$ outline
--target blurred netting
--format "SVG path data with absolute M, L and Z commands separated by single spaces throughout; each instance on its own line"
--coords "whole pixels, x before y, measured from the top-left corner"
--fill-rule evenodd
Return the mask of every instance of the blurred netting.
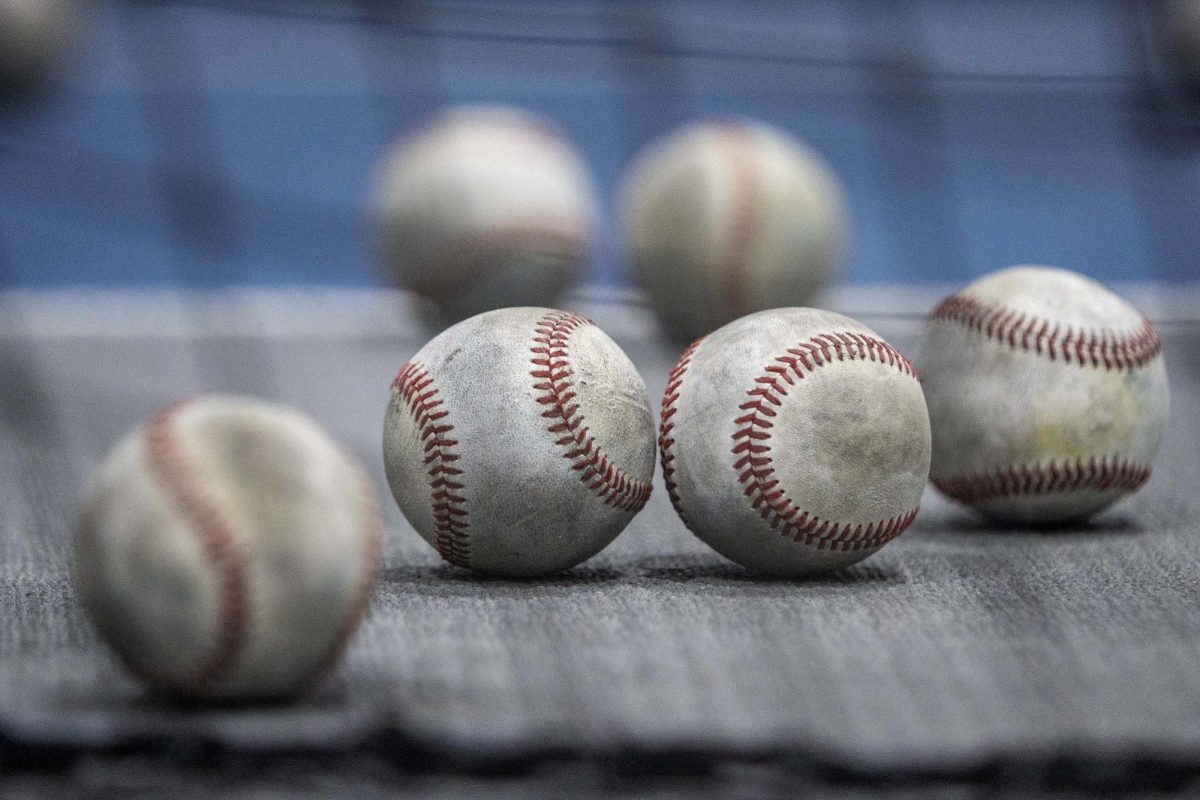
M 807 141 L 830 161 L 848 187 L 854 236 L 844 281 L 861 282 L 955 282 L 1016 262 L 1053 263 L 1109 280 L 1191 281 L 1200 242 L 1200 96 L 1170 68 L 1162 7 L 1158 3 L 875 1 L 821 3 L 464 2 L 384 3 L 282 0 L 97 2 L 88 7 L 78 44 L 54 85 L 11 98 L 0 109 L 0 284 L 12 286 L 293 284 L 368 285 L 379 281 L 372 270 L 366 201 L 375 165 L 389 142 L 447 103 L 508 102 L 554 118 L 580 147 L 594 171 L 609 210 L 615 183 L 639 147 L 672 127 L 695 117 L 744 115 L 775 124 Z M 591 283 L 621 285 L 629 278 L 610 214 L 588 276 Z

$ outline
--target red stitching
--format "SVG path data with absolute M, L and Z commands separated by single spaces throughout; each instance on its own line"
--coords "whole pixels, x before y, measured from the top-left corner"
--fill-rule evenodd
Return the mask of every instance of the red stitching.
M 180 449 L 174 430 L 174 424 L 179 413 L 193 401 L 179 402 L 163 410 L 149 423 L 145 441 L 145 451 L 156 476 L 183 516 L 189 520 L 198 537 L 207 562 L 218 578 L 219 607 L 215 639 L 210 652 L 201 663 L 194 678 L 180 685 L 176 679 L 155 675 L 157 681 L 181 688 L 200 689 L 218 681 L 227 674 L 245 645 L 249 626 L 250 586 L 246 559 L 219 504 L 202 483 Z
M 762 203 L 762 186 L 756 175 L 748 149 L 751 132 L 736 123 L 722 126 L 720 136 L 727 144 L 726 151 L 733 166 L 734 190 L 728 243 L 721 271 L 727 310 L 732 317 L 742 316 L 750 310 L 746 296 L 745 277 L 749 267 L 749 246 Z
M 903 514 L 865 525 L 832 522 L 803 511 L 792 503 L 775 477 L 770 441 L 778 410 L 791 388 L 817 369 L 837 361 L 867 360 L 888 365 L 916 379 L 915 371 L 907 359 L 884 341 L 854 331 L 817 335 L 791 348 L 768 365 L 747 392 L 750 399 L 738 406 L 745 414 L 734 421 L 739 427 L 732 437 L 734 445 L 731 451 L 737 459 L 733 464 L 752 506 L 771 527 L 792 540 L 823 549 L 849 551 L 880 547 L 903 532 L 917 516 L 919 506 Z
M 705 337 L 701 337 L 693 342 L 683 353 L 670 372 L 662 401 L 660 416 L 660 432 L 658 441 L 663 475 L 669 498 L 674 508 L 686 525 L 688 524 L 678 491 L 678 487 L 674 478 L 675 472 L 673 447 L 675 440 L 672 435 L 675 426 L 674 417 L 677 412 L 676 406 L 684 375 L 690 365 L 695 352 Z
M 557 437 L 556 444 L 566 448 L 564 456 L 571 461 L 581 480 L 608 505 L 622 510 L 637 512 L 645 505 L 651 493 L 652 483 L 635 480 L 608 459 L 594 439 L 584 421 L 571 379 L 568 343 L 570 335 L 579 327 L 594 324 L 589 320 L 569 312 L 552 311 L 544 316 L 535 327 L 531 364 L 536 368 L 529 373 L 535 380 L 534 389 L 540 392 L 537 402 L 547 407 L 541 416 L 553 422 L 546 429 Z
M 1022 350 L 1055 360 L 1087 366 L 1121 370 L 1139 368 L 1149 363 L 1161 353 L 1161 342 L 1150 320 L 1143 315 L 1141 325 L 1123 332 L 1100 330 L 1077 329 L 996 305 L 991 305 L 959 293 L 946 299 L 931 313 L 931 319 L 957 323 L 1011 348 Z
M 999 467 L 993 472 L 930 479 L 943 494 L 968 504 L 972 504 L 1015 496 L 1038 495 L 1068 491 L 1129 492 L 1137 490 L 1149 480 L 1151 473 L 1150 466 L 1108 456 L 1098 458 L 1093 456 L 1085 460 L 1082 456 L 1076 459 L 1051 460 L 1045 464 Z
M 446 419 L 449 413 L 443 406 L 444 402 L 425 366 L 415 362 L 408 362 L 401 368 L 390 388 L 402 398 L 406 408 L 420 429 L 420 438 L 423 444 L 423 462 L 430 480 L 431 502 L 435 527 L 435 547 L 443 559 L 458 566 L 469 567 L 470 547 L 468 515 L 461 477 L 463 470 L 454 464 L 461 458 L 455 451 L 458 441 L 447 436 L 455 429 Z

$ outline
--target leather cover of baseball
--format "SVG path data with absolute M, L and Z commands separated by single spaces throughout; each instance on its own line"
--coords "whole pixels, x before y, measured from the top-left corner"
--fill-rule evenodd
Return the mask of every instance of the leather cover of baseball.
M 384 425 L 384 462 L 392 492 L 409 523 L 450 563 L 501 576 L 524 577 L 552 574 L 582 562 L 608 545 L 644 505 L 650 494 L 654 460 L 654 423 L 643 383 L 634 366 L 616 344 L 590 321 L 571 313 L 542 308 L 508 308 L 482 314 L 455 325 L 434 338 L 402 367 L 394 382 Z
M 1169 406 L 1168 380 L 1158 336 L 1148 318 L 1099 283 L 1073 272 L 1050 267 L 1016 266 L 983 277 L 941 303 L 928 319 L 919 363 L 933 426 L 932 481 L 943 493 L 997 520 L 1021 524 L 1056 524 L 1083 520 L 1145 484 L 1166 426 Z
M 866 326 L 838 313 L 804 308 L 768 310 L 742 318 L 695 342 L 683 355 L 671 373 L 661 411 L 660 448 L 664 477 L 672 503 L 687 526 L 713 549 L 754 571 L 785 576 L 807 576 L 835 570 L 863 559 L 903 532 L 915 518 L 928 474 L 930 451 L 929 421 L 921 387 L 908 361 Z

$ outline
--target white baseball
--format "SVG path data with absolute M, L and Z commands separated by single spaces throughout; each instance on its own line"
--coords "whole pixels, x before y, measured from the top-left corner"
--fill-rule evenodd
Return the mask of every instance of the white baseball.
M 61 57 L 73 38 L 77 14 L 76 4 L 71 0 L 0 0 L 0 88 L 24 87 L 43 78 Z
M 643 506 L 650 495 L 654 456 L 654 424 L 641 377 L 619 347 L 593 323 L 572 313 L 540 308 L 509 308 L 483 314 L 457 324 L 434 338 L 404 365 L 394 381 L 384 428 L 384 461 L 391 490 L 408 521 L 450 563 L 498 575 L 524 577 L 555 573 L 582 562 L 609 544 Z
M 400 141 L 384 159 L 376 190 L 375 203 L 381 261 L 402 286 L 437 303 L 444 316 L 455 321 L 483 311 L 507 306 L 551 303 L 577 275 L 589 249 L 597 219 L 595 192 L 587 169 L 580 156 L 549 121 L 503 106 L 468 106 L 447 112 L 413 135 Z
M 170 406 L 123 439 L 104 462 L 85 505 L 76 539 L 74 580 L 78 596 L 100 633 L 133 672 L 152 687 L 174 695 L 204 699 L 241 700 L 287 696 L 307 686 L 333 665 L 360 621 L 373 587 L 380 555 L 380 522 L 373 492 L 362 471 L 309 418 L 296 411 L 237 397 L 207 396 Z
M 1142 486 L 1147 480 L 1166 425 L 1169 404 L 1167 378 L 1158 336 L 1147 318 L 1103 286 L 1076 273 L 1050 267 L 1018 266 L 987 275 L 941 303 L 930 315 L 919 363 L 933 424 L 932 482 L 943 492 L 993 518 L 1016 523 L 1055 523 L 1083 519 Z
M 833 272 L 844 246 L 846 224 L 842 191 L 836 177 L 813 152 L 782 132 L 754 121 L 692 123 L 653 144 L 638 159 L 623 184 L 624 235 L 639 277 L 670 335 L 689 341 L 748 313 L 768 308 L 807 305 Z
M 764 311 L 740 319 L 693 343 L 672 370 L 662 403 L 660 445 L 663 473 L 671 501 L 688 528 L 721 554 L 757 572 L 801 576 L 836 570 L 868 556 L 904 531 L 915 518 L 928 474 L 930 451 L 929 419 L 919 383 L 908 361 L 867 327 L 845 316 L 821 310 L 795 308 Z

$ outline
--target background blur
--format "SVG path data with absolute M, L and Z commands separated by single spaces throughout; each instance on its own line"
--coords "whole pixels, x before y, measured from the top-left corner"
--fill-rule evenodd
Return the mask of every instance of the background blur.
M 843 283 L 953 283 L 1016 262 L 1048 263 L 1079 270 L 1105 281 L 1192 282 L 1200 249 L 1200 94 L 1185 87 L 1166 62 L 1162 6 L 1156 3 L 1071 0 L 770 3 L 480 2 L 360 3 L 319 0 L 153 2 L 94 2 L 58 83 L 0 104 L 0 285 L 32 288 L 74 286 L 374 285 L 367 200 L 375 165 L 390 141 L 445 104 L 490 100 L 515 104 L 556 119 L 594 169 L 608 216 L 586 282 L 619 287 L 630 279 L 613 227 L 612 194 L 619 176 L 641 145 L 694 117 L 744 115 L 773 123 L 805 140 L 828 160 L 847 186 L 854 243 Z

